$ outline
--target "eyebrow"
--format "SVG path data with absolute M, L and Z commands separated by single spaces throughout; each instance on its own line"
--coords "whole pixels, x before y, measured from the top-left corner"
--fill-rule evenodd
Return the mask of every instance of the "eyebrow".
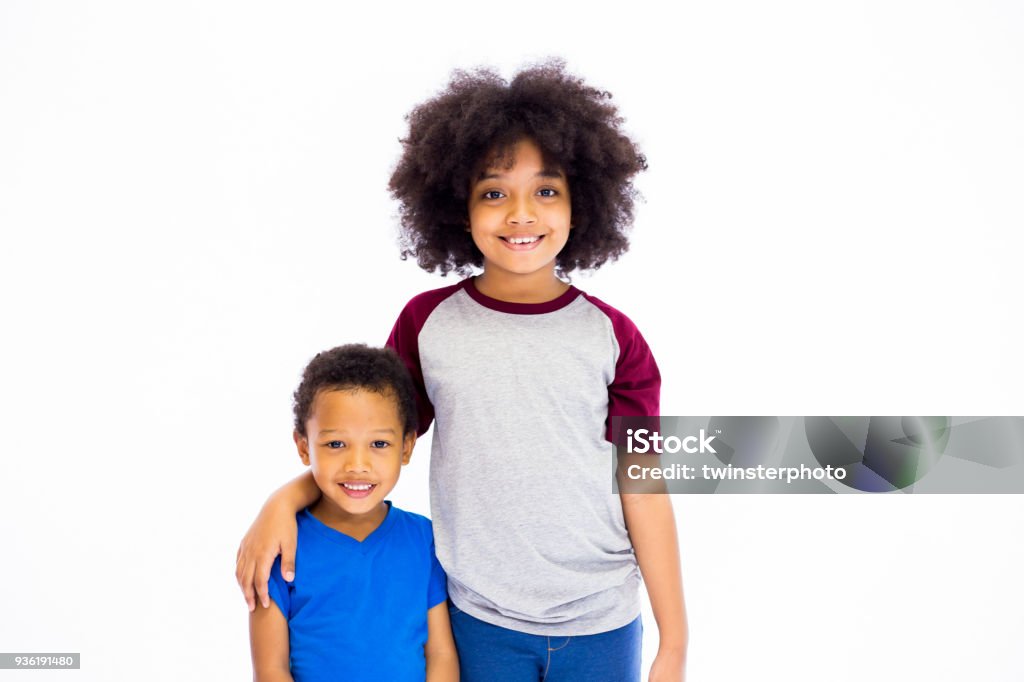
M 533 177 L 556 179 L 563 179 L 564 175 L 562 172 L 556 169 L 543 169 Z M 477 182 L 504 177 L 504 174 L 500 173 L 488 173 L 485 171 L 477 178 Z
M 379 429 L 374 429 L 369 432 L 371 433 L 380 433 L 397 434 L 397 430 L 390 428 L 383 428 Z M 328 429 L 323 430 L 319 430 L 318 435 L 320 436 L 333 433 L 344 434 L 348 432 L 341 430 Z

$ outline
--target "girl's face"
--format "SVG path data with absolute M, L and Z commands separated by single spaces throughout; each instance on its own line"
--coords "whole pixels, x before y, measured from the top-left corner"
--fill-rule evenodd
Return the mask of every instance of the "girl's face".
M 571 206 L 569 189 L 564 172 L 558 168 L 546 167 L 540 150 L 532 140 L 522 139 L 512 147 L 510 167 L 497 166 L 486 169 L 472 185 L 468 204 L 469 224 L 472 239 L 483 255 L 486 276 L 526 284 L 533 281 L 544 282 L 554 276 L 555 259 L 567 242 L 571 225 Z

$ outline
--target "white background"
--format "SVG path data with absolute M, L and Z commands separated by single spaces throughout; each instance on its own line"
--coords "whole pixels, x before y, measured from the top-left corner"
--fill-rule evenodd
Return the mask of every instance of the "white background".
M 235 680 L 249 677 L 246 611 L 233 577 L 236 544 L 270 490 L 302 470 L 290 440 L 290 396 L 304 363 L 319 350 L 353 340 L 382 344 L 401 306 L 416 292 L 450 283 L 397 258 L 395 206 L 385 190 L 409 108 L 440 89 L 452 68 L 491 64 L 507 75 L 524 62 L 556 54 L 591 83 L 614 93 L 627 128 L 649 156 L 630 254 L 576 284 L 627 312 L 647 337 L 662 367 L 664 414 L 1022 414 L 1021 229 L 1024 224 L 1024 9 L 1011 1 L 743 2 L 498 4 L 451 2 L 399 6 L 316 2 L 5 2 L 0 3 L 0 299 L 2 309 L 0 491 L 0 651 L 82 652 L 80 672 L 0 672 L 4 680 Z M 1017 496 L 848 496 L 684 496 L 675 498 L 691 629 L 689 680 L 1018 680 L 1024 676 L 1024 498 Z M 426 513 L 429 438 L 421 443 L 392 498 L 402 507 Z M 646 610 L 645 667 L 656 650 L 656 629 Z

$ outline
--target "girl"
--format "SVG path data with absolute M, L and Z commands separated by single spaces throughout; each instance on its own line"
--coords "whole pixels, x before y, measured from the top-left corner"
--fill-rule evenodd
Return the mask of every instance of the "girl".
M 632 177 L 647 166 L 644 158 L 619 128 L 621 119 L 608 96 L 566 73 L 560 60 L 522 71 L 507 83 L 491 71 L 456 72 L 445 90 L 409 114 L 410 130 L 389 188 L 402 207 L 403 258 L 412 256 L 428 271 L 482 274 L 412 298 L 400 315 L 387 343 L 405 360 L 417 384 L 420 435 L 435 421 L 431 461 L 431 504 L 437 555 L 449 578 L 450 611 L 463 680 L 638 681 L 640 658 L 639 583 L 645 581 L 659 632 L 659 646 L 649 680 L 682 680 L 687 632 L 673 513 L 667 495 L 612 494 L 610 417 L 657 415 L 661 377 L 646 342 L 626 315 L 568 284 L 563 277 L 574 270 L 596 268 L 625 252 L 633 208 Z M 272 495 L 240 546 L 236 575 L 252 610 L 255 592 L 265 606 L 267 576 L 278 553 L 286 580 L 294 575 L 295 513 L 317 500 L 318 490 L 307 474 Z

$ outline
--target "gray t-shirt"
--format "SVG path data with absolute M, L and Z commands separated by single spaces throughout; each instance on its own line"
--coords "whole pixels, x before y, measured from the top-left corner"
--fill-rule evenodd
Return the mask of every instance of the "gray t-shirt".
M 503 627 L 538 635 L 576 636 L 604 632 L 626 625 L 638 616 L 640 575 L 625 526 L 620 497 L 612 492 L 612 447 L 608 440 L 610 416 L 658 415 L 661 376 L 648 346 L 631 321 L 615 309 L 573 287 L 557 299 L 543 304 L 506 303 L 482 295 L 468 278 L 458 284 L 420 294 L 407 304 L 387 341 L 407 363 L 417 385 L 420 435 L 435 421 L 431 460 L 431 505 L 437 555 L 449 578 L 448 593 L 456 607 L 479 619 Z

